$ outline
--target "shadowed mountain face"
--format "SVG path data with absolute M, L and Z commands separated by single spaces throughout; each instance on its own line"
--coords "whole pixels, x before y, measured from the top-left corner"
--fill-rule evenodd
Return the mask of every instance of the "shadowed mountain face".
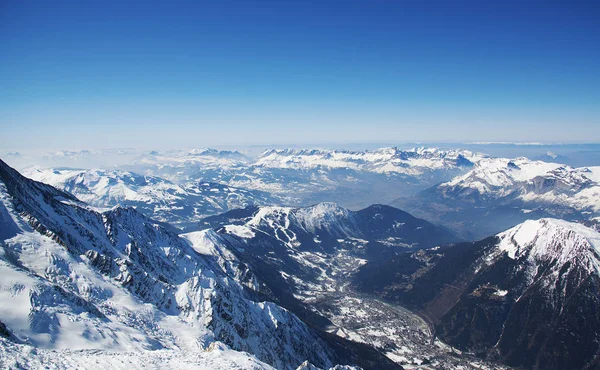
M 204 218 L 199 224 L 199 228 L 216 228 L 226 225 L 245 225 L 252 228 L 256 228 L 268 234 L 279 238 L 283 229 L 292 232 L 283 236 L 287 242 L 294 242 L 292 235 L 301 239 L 296 244 L 301 248 L 317 248 L 331 249 L 338 239 L 349 238 L 358 238 L 374 243 L 384 244 L 412 249 L 421 249 L 425 247 L 454 242 L 458 240 L 454 234 L 446 229 L 417 218 L 403 211 L 390 206 L 380 205 L 373 205 L 359 211 L 351 211 L 332 203 L 320 203 L 313 206 L 296 208 L 284 207 L 250 207 L 230 211 L 220 215 Z
M 249 265 L 275 293 L 274 298 L 286 300 L 298 310 L 306 311 L 296 297 L 305 293 L 309 295 L 314 294 L 314 290 L 320 290 L 327 280 L 332 284 L 340 279 L 341 274 L 348 274 L 366 260 L 381 260 L 401 253 L 458 240 L 455 236 L 445 229 L 416 218 L 400 210 L 387 206 L 375 205 L 357 212 L 350 211 L 333 203 L 321 203 L 313 206 L 301 208 L 277 207 L 250 207 L 207 218 L 200 224 L 213 229 L 187 234 L 191 239 L 229 250 L 235 254 L 237 259 Z M 323 325 L 328 325 L 325 321 L 312 317 Z M 341 259 L 349 260 L 341 267 Z
M 367 261 L 384 260 L 406 252 L 457 241 L 456 237 L 449 231 L 389 206 L 375 205 L 356 212 L 350 211 L 333 203 L 321 203 L 313 206 L 301 208 L 277 207 L 252 207 L 228 212 L 222 215 L 207 218 L 200 224 L 213 229 L 187 234 L 204 244 L 210 239 L 210 244 L 232 251 L 239 260 L 248 265 L 274 292 L 273 298 L 287 302 L 284 306 L 307 313 L 301 297 L 310 297 L 327 290 L 327 286 L 339 284 L 359 266 Z M 315 317 L 310 317 L 321 326 L 327 326 L 327 322 Z
M 398 363 L 414 366 L 428 358 L 436 358 L 439 368 L 450 369 L 456 363 L 467 359 L 449 356 L 433 344 L 429 347 L 427 330 L 414 315 L 383 304 L 371 298 L 355 294 L 348 285 L 352 276 L 359 267 L 370 261 L 384 261 L 399 255 L 458 240 L 449 231 L 389 206 L 376 205 L 354 212 L 332 203 L 321 203 L 313 206 L 297 208 L 283 207 L 253 207 L 232 211 L 203 220 L 201 225 L 212 228 L 183 235 L 196 249 L 248 267 L 268 286 L 268 298 L 289 309 L 311 325 L 346 338 L 368 344 L 375 343 L 376 348 Z M 415 354 L 409 358 L 402 355 L 408 351 Z M 361 366 L 374 367 L 366 362 L 358 362 Z M 407 331 L 407 325 L 415 325 Z
M 477 242 L 424 250 L 363 266 L 352 281 L 358 290 L 376 294 L 389 301 L 400 303 L 418 309 L 432 324 L 441 338 L 458 348 L 497 358 L 508 365 L 539 369 L 597 369 L 600 334 L 600 283 L 599 266 L 600 234 L 586 226 L 553 219 L 542 219 L 537 221 L 528 221 L 496 236 Z

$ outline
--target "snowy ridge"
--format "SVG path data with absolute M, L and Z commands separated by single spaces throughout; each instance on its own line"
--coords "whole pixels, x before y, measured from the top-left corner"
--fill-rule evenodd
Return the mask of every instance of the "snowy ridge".
M 515 159 L 501 158 L 489 158 L 479 161 L 471 170 L 448 181 L 432 187 L 413 196 L 396 199 L 392 204 L 406 210 L 419 217 L 442 224 L 469 239 L 480 239 L 512 227 L 528 219 L 547 218 L 558 218 L 573 221 L 584 221 L 600 216 L 600 167 L 588 167 L 574 168 L 560 164 L 522 158 Z
M 517 259 L 525 257 L 532 262 L 552 260 L 561 265 L 575 258 L 580 258 L 595 267 L 596 273 L 600 274 L 600 233 L 581 224 L 557 219 L 541 219 L 527 221 L 498 235 L 501 241 L 498 246 L 500 250 L 507 253 L 510 258 Z
M 333 353 L 321 339 L 294 315 L 273 303 L 252 301 L 246 297 L 245 290 L 259 285 L 256 278 L 248 271 L 234 264 L 221 265 L 210 256 L 198 254 L 186 241 L 130 208 L 120 208 L 100 213 L 68 194 L 41 183 L 26 179 L 0 161 L 0 237 L 0 299 L 14 303 L 0 306 L 0 320 L 13 341 L 49 350 L 95 349 L 105 351 L 134 351 L 168 349 L 187 351 L 208 350 L 213 342 L 221 341 L 234 350 L 249 352 L 262 361 L 282 369 L 293 369 L 306 360 L 327 367 L 332 366 Z
M 24 170 L 23 173 L 26 177 L 58 187 L 75 195 L 81 200 L 92 205 L 109 208 L 125 201 L 151 202 L 157 198 L 159 202 L 167 204 L 186 193 L 182 188 L 170 182 L 157 177 L 147 176 L 141 176 L 131 172 L 116 170 L 91 170 L 60 168 L 54 169 L 37 167 Z
M 490 200 L 506 199 L 510 197 L 532 205 L 548 205 L 552 207 L 562 206 L 567 207 L 580 211 L 600 212 L 600 185 L 598 181 L 600 177 L 598 167 L 592 167 L 574 168 L 555 163 L 532 161 L 526 158 L 509 159 L 503 158 L 481 160 L 474 169 L 465 174 L 440 185 L 437 190 L 447 198 L 469 199 L 476 195 L 479 198 Z
M 362 291 L 374 293 L 385 299 L 414 305 L 422 309 L 442 340 L 458 349 L 482 355 L 491 354 L 506 365 L 527 369 L 595 369 L 600 359 L 600 318 L 597 314 L 600 307 L 600 233 L 581 224 L 556 219 L 545 218 L 537 220 L 528 220 L 493 237 L 488 237 L 479 241 L 442 246 L 396 257 L 388 261 L 377 261 L 361 268 L 355 280 Z
M 559 164 L 540 161 L 532 161 L 526 158 L 509 159 L 503 158 L 481 160 L 473 170 L 448 182 L 442 184 L 437 188 L 445 197 L 470 198 L 476 195 L 482 199 L 495 200 L 511 197 L 520 200 L 526 204 L 559 206 L 569 207 L 581 211 L 600 212 L 600 185 L 598 181 L 600 177 L 598 167 L 573 168 Z
M 0 337 L 0 365 L 4 368 L 16 368 L 39 369 L 45 368 L 68 369 L 89 369 L 93 368 L 108 369 L 133 369 L 137 370 L 150 369 L 156 370 L 165 369 L 189 369 L 198 370 L 223 369 L 274 370 L 274 368 L 258 360 L 247 353 L 234 351 L 219 342 L 214 342 L 205 350 L 189 351 L 167 350 L 143 350 L 127 352 L 123 351 L 118 352 L 95 350 L 48 350 L 36 348 L 29 345 L 15 343 Z
M 357 230 L 357 223 L 352 214 L 349 210 L 331 202 L 326 202 L 307 207 L 297 209 L 294 215 L 296 219 L 309 233 L 317 233 L 320 229 L 335 230 L 338 235 L 352 235 L 352 230 Z
M 561 164 L 542 162 L 544 161 L 532 161 L 526 158 L 522 157 L 517 159 L 497 158 L 485 159 L 476 164 L 474 168 L 467 173 L 441 185 L 441 186 L 452 187 L 472 188 L 477 190 L 481 193 L 492 193 L 501 187 L 501 189 L 513 186 L 515 182 L 522 182 L 531 180 L 548 172 L 561 167 Z
M 286 207 L 261 207 L 251 220 L 245 226 L 261 229 L 265 227 L 269 229 L 278 229 L 280 233 L 287 236 L 289 240 L 295 241 L 294 232 L 290 225 L 301 228 L 304 232 L 315 234 L 320 230 L 325 230 L 329 233 L 338 237 L 345 237 L 356 234 L 359 228 L 351 211 L 334 203 L 326 202 L 307 207 L 296 208 Z M 276 230 L 275 235 L 279 235 Z

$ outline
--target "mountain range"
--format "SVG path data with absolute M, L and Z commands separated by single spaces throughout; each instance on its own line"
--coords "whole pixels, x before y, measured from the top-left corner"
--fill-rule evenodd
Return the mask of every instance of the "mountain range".
M 600 215 L 600 167 L 590 167 L 574 168 L 561 164 L 530 160 L 526 158 L 509 159 L 503 158 L 488 158 L 479 162 L 467 173 L 430 188 L 410 197 L 400 198 L 392 203 L 418 216 L 443 225 L 457 232 L 466 238 L 475 239 L 496 233 L 526 220 L 547 217 L 555 217 L 570 220 L 586 220 Z
M 397 148 L 385 148 L 376 150 L 357 151 L 312 149 L 268 149 L 255 158 L 249 158 L 237 152 L 208 150 L 153 152 L 140 156 L 126 169 L 143 174 L 157 176 L 179 183 L 199 180 L 220 183 L 235 187 L 268 192 L 287 199 L 289 205 L 305 205 L 328 201 L 333 201 L 347 207 L 362 208 L 372 204 L 390 201 L 402 194 L 411 194 L 469 170 L 473 164 L 486 156 L 468 151 L 454 150 L 445 151 L 433 148 L 416 148 L 409 150 L 401 150 Z
M 118 362 L 135 367 L 159 367 L 315 369 L 345 368 L 499 369 L 508 366 L 536 369 L 591 369 L 599 366 L 600 319 L 598 315 L 600 254 L 600 184 L 598 167 L 573 168 L 562 164 L 522 158 L 495 158 L 466 151 L 444 151 L 418 148 L 404 152 L 395 148 L 370 151 L 270 150 L 253 159 L 238 152 L 208 150 L 152 152 L 136 159 L 136 168 L 104 170 L 30 167 L 20 174 L 0 160 L 0 297 L 15 304 L 0 307 L 0 365 L 34 367 L 46 362 L 65 367 L 89 367 L 92 360 L 109 366 Z M 390 199 L 391 195 L 407 195 L 394 201 L 418 217 L 384 203 L 357 207 L 370 199 Z M 355 211 L 333 202 L 310 201 L 333 195 L 355 205 Z M 407 187 L 421 192 L 402 192 Z
M 230 209 L 241 208 L 252 205 L 281 204 L 287 202 L 284 199 L 261 191 L 243 189 L 212 182 L 196 181 L 180 185 L 158 177 L 138 174 L 121 170 L 91 170 L 60 168 L 55 169 L 35 167 L 30 167 L 22 172 L 28 177 L 46 183 L 73 194 L 79 199 L 91 205 L 102 208 L 111 208 L 116 206 L 133 207 L 145 215 L 162 222 L 168 223 L 181 229 L 189 228 L 207 216 L 221 213 Z

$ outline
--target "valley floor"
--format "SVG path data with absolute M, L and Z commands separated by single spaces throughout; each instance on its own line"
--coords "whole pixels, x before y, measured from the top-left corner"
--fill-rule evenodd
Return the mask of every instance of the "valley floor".
M 314 253 L 306 253 L 297 258 L 301 264 L 319 270 L 317 283 L 309 283 L 296 279 L 299 289 L 295 295 L 316 313 L 329 319 L 334 325 L 322 329 L 352 341 L 367 344 L 377 348 L 390 359 L 406 369 L 432 369 L 506 369 L 506 367 L 480 359 L 451 347 L 438 339 L 434 338 L 428 322 L 417 314 L 403 307 L 384 302 L 373 296 L 369 296 L 353 291 L 351 284 L 352 276 L 365 261 L 356 257 L 344 250 L 340 250 L 333 258 L 326 259 Z M 363 241 L 359 239 L 337 240 L 348 249 L 353 248 L 360 250 Z
M 386 356 L 406 369 L 504 369 L 505 367 L 482 360 L 453 348 L 433 336 L 430 328 L 426 321 L 418 315 L 403 307 L 387 303 L 375 298 L 362 295 L 351 290 L 347 281 L 333 292 L 322 294 L 312 303 L 318 313 L 330 319 L 334 325 L 325 330 L 353 341 L 372 345 L 382 351 Z

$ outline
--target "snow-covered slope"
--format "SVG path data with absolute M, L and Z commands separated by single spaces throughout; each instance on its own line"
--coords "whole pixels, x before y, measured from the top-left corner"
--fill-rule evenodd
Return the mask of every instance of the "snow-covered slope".
M 0 337 L 0 367 L 4 369 L 117 369 L 144 370 L 179 369 L 202 370 L 222 369 L 275 370 L 271 366 L 244 352 L 233 351 L 226 346 L 219 342 L 213 342 L 206 350 L 186 351 L 164 349 L 160 350 L 114 351 L 92 350 L 72 350 L 68 349 L 58 350 L 49 350 L 34 347 L 30 345 L 17 343 Z
M 600 170 L 596 167 L 572 168 L 561 164 L 530 160 L 526 158 L 508 159 L 502 158 L 480 160 L 471 171 L 425 191 L 413 197 L 398 199 L 394 204 L 398 205 L 420 217 L 440 223 L 461 232 L 470 231 L 472 236 L 481 237 L 494 233 L 530 218 L 551 217 L 565 218 L 571 220 L 583 220 L 600 215 Z
M 299 248 L 303 250 L 316 249 L 327 252 L 331 252 L 331 244 L 335 244 L 344 239 L 358 239 L 375 242 L 401 248 L 421 248 L 437 244 L 445 243 L 458 240 L 453 234 L 442 228 L 420 219 L 414 217 L 407 213 L 389 206 L 379 205 L 374 205 L 359 211 L 352 211 L 330 202 L 316 204 L 311 206 L 294 208 L 271 206 L 247 209 L 249 213 L 242 225 L 247 230 L 244 234 L 260 232 L 264 234 L 268 234 L 292 249 Z M 238 234 L 242 233 L 242 228 L 234 229 L 230 226 L 226 226 L 225 231 L 229 233 Z M 227 212 L 221 219 L 221 224 L 228 224 Z M 233 213 L 239 217 L 237 210 Z
M 525 158 L 509 159 L 498 158 L 480 161 L 474 169 L 467 173 L 439 186 L 438 191 L 447 196 L 454 196 L 464 199 L 475 199 L 494 200 L 511 197 L 533 205 L 540 204 L 544 205 L 563 206 L 579 210 L 587 210 L 596 213 L 600 212 L 600 194 L 599 171 L 597 167 L 585 168 L 573 168 L 555 163 L 551 163 L 540 161 L 532 161 Z
M 226 213 L 205 223 L 214 228 L 183 235 L 199 253 L 218 256 L 226 266 L 232 260 L 249 266 L 274 292 L 283 290 L 292 292 L 294 297 L 301 301 L 314 300 L 340 283 L 339 279 L 342 275 L 350 273 L 368 259 L 376 259 L 410 250 L 456 241 L 456 237 L 446 230 L 391 207 L 378 205 L 356 212 L 350 211 L 333 203 L 321 203 L 312 206 L 297 208 L 271 206 L 232 211 L 232 218 Z
M 209 182 L 192 182 L 180 185 L 156 176 L 143 176 L 129 171 L 113 170 L 91 170 L 60 168 L 53 169 L 49 168 L 32 167 L 23 171 L 24 176 L 46 183 L 75 195 L 79 199 L 94 206 L 105 208 L 111 208 L 118 205 L 134 207 L 145 215 L 160 221 L 169 223 L 181 228 L 195 227 L 198 221 L 207 216 L 224 212 L 230 209 L 245 207 L 251 205 L 281 204 L 282 199 L 264 192 L 247 190 Z
M 441 184 L 440 187 L 447 188 L 453 188 L 472 189 L 482 195 L 497 197 L 503 197 L 514 188 L 516 184 L 522 183 L 533 180 L 536 176 L 542 176 L 551 171 L 558 169 L 562 165 L 555 163 L 551 163 L 540 161 L 532 161 L 525 158 L 518 158 L 513 160 L 505 158 L 491 158 L 480 161 L 472 170 L 465 174 L 457 177 L 448 182 Z
M 508 257 L 515 259 L 527 258 L 528 263 L 534 264 L 551 261 L 555 268 L 562 268 L 564 264 L 574 259 L 588 267 L 590 273 L 600 274 L 600 234 L 596 231 L 581 224 L 557 219 L 541 219 L 527 221 L 509 230 L 498 235 L 501 241 L 498 247 L 500 251 L 507 253 Z
M 600 362 L 600 234 L 595 230 L 580 224 L 557 219 L 529 220 L 493 237 L 477 242 L 433 249 L 362 268 L 355 281 L 362 291 L 376 292 L 387 299 L 420 308 L 435 326 L 438 334 L 449 343 L 461 349 L 483 353 L 489 350 L 508 365 L 536 369 L 596 369 Z
M 33 347 L 52 351 L 97 349 L 103 351 L 141 351 L 165 349 L 181 351 L 207 351 L 222 342 L 231 349 L 251 353 L 261 361 L 282 369 L 294 369 L 306 360 L 323 367 L 331 367 L 336 355 L 324 341 L 293 314 L 273 303 L 249 299 L 261 292 L 261 283 L 243 266 L 232 265 L 227 271 L 212 257 L 198 253 L 184 240 L 131 208 L 118 208 L 101 213 L 67 193 L 45 184 L 27 179 L 0 161 L 0 301 L 1 334 L 19 345 L 6 345 L 0 353 L 7 356 L 17 355 Z M 241 354 L 223 361 L 219 367 L 227 367 L 227 363 L 251 364 L 259 362 Z M 39 352 L 31 351 L 32 363 L 46 356 L 58 356 L 67 352 Z M 142 361 L 153 361 L 163 355 L 154 352 Z M 215 356 L 206 355 L 198 361 L 215 361 Z M 78 353 L 73 361 L 84 361 L 85 353 Z M 248 278 L 244 281 L 235 278 L 242 275 Z

